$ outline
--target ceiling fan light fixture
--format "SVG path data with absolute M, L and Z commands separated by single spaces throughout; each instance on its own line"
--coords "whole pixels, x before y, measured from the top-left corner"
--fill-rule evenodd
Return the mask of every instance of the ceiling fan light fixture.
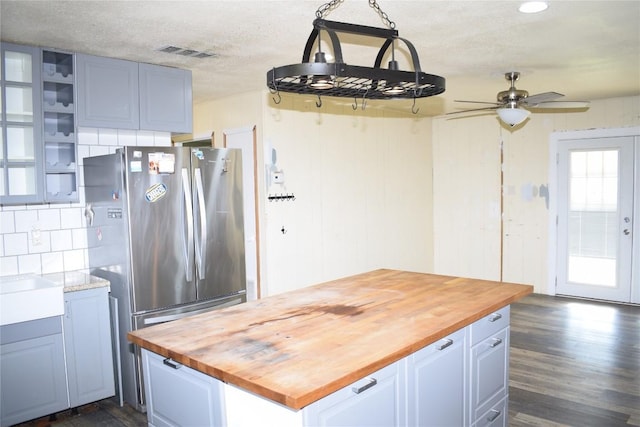
M 511 127 L 513 127 L 520 124 L 526 120 L 530 114 L 530 111 L 521 108 L 513 107 L 507 107 L 505 108 L 500 108 L 496 110 L 498 115 L 502 121 Z
M 525 13 L 529 14 L 542 12 L 548 8 L 548 3 L 545 1 L 528 1 L 521 4 L 518 9 L 521 13 Z

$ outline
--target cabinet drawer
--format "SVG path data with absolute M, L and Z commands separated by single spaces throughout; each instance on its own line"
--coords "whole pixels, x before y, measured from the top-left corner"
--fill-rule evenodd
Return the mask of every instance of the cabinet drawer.
M 508 400 L 508 396 L 502 400 L 477 419 L 475 427 L 507 427 L 508 412 L 507 414 L 508 409 L 507 404 Z
M 507 306 L 475 322 L 471 326 L 471 344 L 472 346 L 501 330 L 509 325 L 510 321 L 510 306 Z
M 508 394 L 508 370 L 509 328 L 506 328 L 476 345 L 471 349 L 471 409 L 471 420 L 487 411 Z
M 319 400 L 304 408 L 303 413 L 305 426 L 322 427 L 395 426 L 404 425 L 403 412 L 403 390 L 401 382 L 400 372 L 401 362 L 396 362 Z

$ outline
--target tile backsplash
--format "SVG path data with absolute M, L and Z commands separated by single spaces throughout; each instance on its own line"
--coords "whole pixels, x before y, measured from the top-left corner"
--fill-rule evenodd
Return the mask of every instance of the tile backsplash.
M 43 274 L 82 270 L 88 271 L 87 241 L 84 214 L 84 183 L 82 167 L 84 157 L 113 153 L 118 148 L 124 146 L 171 146 L 171 134 L 167 132 L 135 131 L 125 130 L 80 128 L 78 132 L 79 188 L 80 201 L 76 203 L 32 205 L 4 206 L 0 207 L 0 276 L 34 273 Z

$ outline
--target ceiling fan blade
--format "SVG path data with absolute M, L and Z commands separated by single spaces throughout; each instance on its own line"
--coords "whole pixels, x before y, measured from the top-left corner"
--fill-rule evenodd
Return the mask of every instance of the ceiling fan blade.
M 446 113 L 445 115 L 459 114 L 472 112 L 481 111 L 491 110 L 495 110 L 500 107 L 499 106 L 496 106 L 492 107 L 488 107 L 475 109 L 471 109 L 453 112 Z
M 475 101 L 463 100 L 454 100 L 454 102 L 471 103 L 485 104 L 494 105 L 501 105 L 501 104 L 494 102 Z
M 539 103 L 534 106 L 530 106 L 533 108 L 540 109 L 575 109 L 588 108 L 590 103 L 587 101 L 549 101 L 547 102 L 543 102 Z
M 558 98 L 562 97 L 565 95 L 555 92 L 546 92 L 544 93 L 536 94 L 529 96 L 520 102 L 524 105 L 535 106 L 543 102 L 553 101 Z

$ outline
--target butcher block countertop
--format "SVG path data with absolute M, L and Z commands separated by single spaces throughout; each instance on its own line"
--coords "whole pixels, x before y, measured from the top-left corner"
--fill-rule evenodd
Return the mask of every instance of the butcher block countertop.
M 129 340 L 146 349 L 216 378 L 297 410 L 374 372 L 531 293 L 532 286 L 391 270 L 377 270 L 369 272 L 154 326 L 129 333 Z

